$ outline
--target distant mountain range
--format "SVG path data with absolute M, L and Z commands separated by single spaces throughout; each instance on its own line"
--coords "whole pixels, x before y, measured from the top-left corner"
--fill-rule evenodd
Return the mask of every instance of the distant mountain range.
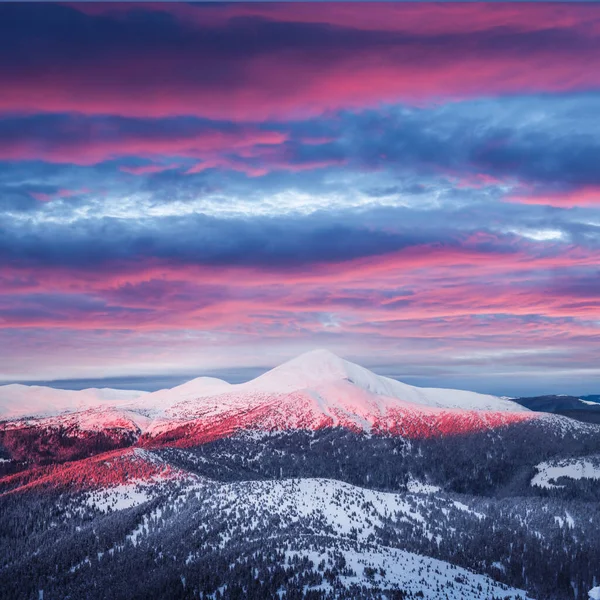
M 177 387 L 150 393 L 104 389 L 70 391 L 14 384 L 0 389 L 0 600 L 39 598 L 226 600 L 336 599 L 561 600 L 585 598 L 600 578 L 600 504 L 600 426 L 539 409 L 572 410 L 570 397 L 514 400 L 459 390 L 415 387 L 381 376 L 321 349 L 293 359 L 249 382 L 237 385 L 204 376 Z M 577 399 L 583 412 L 596 410 L 593 399 Z
M 566 416 L 580 421 L 592 423 L 600 423 L 600 395 L 595 395 L 576 396 L 562 395 L 546 395 L 530 397 L 524 397 L 512 399 L 517 403 L 531 410 L 556 414 Z

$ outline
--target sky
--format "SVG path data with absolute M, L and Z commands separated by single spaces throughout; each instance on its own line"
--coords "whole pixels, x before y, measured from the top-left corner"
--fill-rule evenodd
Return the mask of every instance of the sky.
M 1 4 L 0 9 L 0 381 L 71 380 L 136 382 L 218 373 L 235 382 L 313 348 L 326 348 L 360 364 L 412 384 L 464 388 L 500 394 L 599 393 L 600 384 L 600 5 L 548 3 L 362 3 L 300 4 L 291 3 L 133 4 Z

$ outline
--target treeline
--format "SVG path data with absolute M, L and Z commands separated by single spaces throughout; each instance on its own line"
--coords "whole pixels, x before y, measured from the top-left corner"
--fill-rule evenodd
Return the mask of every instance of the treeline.
M 160 455 L 184 469 L 218 480 L 227 481 L 300 477 L 321 477 L 338 479 L 352 484 L 381 490 L 404 491 L 411 478 L 427 482 L 457 493 L 488 496 L 549 495 L 542 490 L 530 485 L 537 463 L 556 457 L 583 456 L 600 451 L 600 435 L 594 431 L 566 436 L 562 431 L 537 422 L 522 422 L 498 430 L 418 440 L 406 440 L 399 437 L 362 435 L 338 427 L 316 431 L 294 431 L 261 435 L 242 434 L 229 438 L 216 440 L 194 448 L 156 450 Z M 565 494 L 568 487 L 558 494 Z

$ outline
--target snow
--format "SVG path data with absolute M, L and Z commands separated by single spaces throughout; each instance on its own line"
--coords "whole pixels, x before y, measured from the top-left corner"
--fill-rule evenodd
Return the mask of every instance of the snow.
M 143 410 L 150 416 L 161 416 L 167 413 L 168 411 L 175 403 L 188 401 L 226 393 L 232 390 L 235 386 L 221 379 L 209 377 L 200 377 L 173 388 L 159 390 L 146 395 L 137 402 L 133 406 Z
M 537 414 L 509 400 L 465 391 L 415 387 L 381 376 L 323 350 L 318 350 L 301 355 L 246 383 L 233 385 L 209 378 L 200 378 L 171 390 L 163 390 L 148 395 L 130 404 L 126 409 L 149 416 L 154 421 L 143 431 L 153 436 L 158 436 L 178 427 L 194 426 L 198 432 L 203 427 L 224 436 L 239 429 L 258 429 L 264 431 L 291 429 L 315 429 L 332 426 L 341 426 L 370 433 L 375 429 L 381 432 L 389 431 L 405 419 L 420 424 L 414 427 L 413 435 L 417 435 L 419 426 L 424 431 L 446 427 L 470 428 L 492 427 L 527 418 L 535 418 Z M 453 413 L 449 417 L 440 410 Z
M 273 369 L 250 382 L 235 387 L 248 391 L 264 391 L 282 393 L 317 387 L 331 382 L 348 381 L 355 386 L 375 395 L 400 399 L 412 403 L 441 408 L 455 408 L 479 410 L 497 410 L 526 411 L 527 409 L 512 401 L 488 395 L 459 390 L 435 388 L 420 388 L 408 385 L 390 378 L 377 375 L 365 368 L 345 360 L 326 350 L 316 350 L 304 354 Z
M 95 388 L 80 390 L 66 390 L 34 385 L 9 384 L 0 386 L 0 419 L 13 419 L 27 417 L 56 415 L 61 413 L 78 411 L 103 406 L 113 407 L 123 405 L 148 393 L 146 392 L 131 390 L 122 390 L 106 388 L 99 389 Z
M 164 491 L 164 486 L 172 482 L 176 482 L 182 486 L 198 486 L 201 479 L 197 476 L 172 466 L 161 457 L 147 450 L 139 448 L 127 449 L 120 458 L 125 458 L 133 467 L 132 471 L 135 472 L 135 467 L 147 467 L 145 474 L 139 474 L 135 477 L 128 478 L 122 483 L 110 479 L 101 487 L 96 488 L 84 494 L 84 503 L 103 512 L 111 510 L 121 510 L 137 506 L 161 495 Z M 115 464 L 113 460 L 103 459 L 101 467 L 115 473 L 119 471 L 119 464 Z
M 446 518 L 454 511 L 467 512 L 482 520 L 486 516 L 475 512 L 465 504 L 455 503 L 450 497 L 407 493 L 395 493 L 375 491 L 332 479 L 314 478 L 303 478 L 272 481 L 250 481 L 231 483 L 222 483 L 206 480 L 189 483 L 186 493 L 195 491 L 198 500 L 210 497 L 210 503 L 220 513 L 223 520 L 238 527 L 244 527 L 246 536 L 259 531 L 277 515 L 279 527 L 291 527 L 300 522 L 315 524 L 319 531 L 342 539 L 365 543 L 376 542 L 379 528 L 390 518 L 406 524 L 417 534 L 440 541 L 439 529 L 431 529 L 440 526 L 439 510 Z M 229 536 L 225 532 L 220 539 L 221 546 L 228 542 Z M 252 519 L 241 518 L 250 508 L 253 514 Z
M 339 581 L 346 590 L 353 585 L 372 587 L 374 585 L 384 590 L 401 589 L 413 594 L 420 592 L 425 600 L 440 600 L 440 590 L 444 590 L 444 597 L 453 600 L 482 600 L 494 597 L 525 600 L 527 597 L 524 591 L 505 586 L 484 575 L 478 574 L 442 561 L 394 548 L 381 546 L 376 549 L 368 548 L 355 549 L 347 548 L 343 552 L 347 568 L 352 570 L 352 575 L 339 575 Z M 320 548 L 312 550 L 287 550 L 286 555 L 287 559 L 307 557 L 316 565 L 324 561 L 327 567 L 331 567 L 330 548 Z M 368 578 L 365 568 L 375 569 L 372 577 Z M 330 587 L 326 583 L 318 588 Z
M 82 430 L 99 430 L 106 427 L 123 427 L 156 437 L 179 427 L 194 427 L 201 441 L 204 429 L 215 437 L 228 435 L 241 429 L 271 431 L 287 429 L 318 429 L 323 427 L 340 426 L 363 432 L 393 432 L 407 437 L 468 430 L 499 426 L 519 420 L 537 418 L 537 414 L 509 400 L 467 391 L 414 387 L 374 373 L 324 350 L 317 350 L 297 357 L 246 383 L 233 385 L 216 378 L 200 377 L 179 386 L 150 393 L 123 390 L 93 389 L 74 391 L 35 386 L 12 385 L 0 387 L 0 419 L 15 419 L 33 415 L 45 418 L 55 417 Z M 38 425 L 55 425 L 59 422 L 49 421 Z M 190 444 L 198 441 L 192 436 L 187 439 Z M 77 419 L 64 416 L 77 413 Z
M 587 400 L 579 399 L 579 401 L 587 405 L 596 406 L 600 406 L 600 402 L 596 402 Z
M 413 493 L 422 494 L 431 494 L 440 492 L 441 488 L 437 486 L 428 484 L 415 480 L 410 480 L 407 484 L 407 488 L 409 492 Z
M 235 484 L 222 488 L 221 494 L 230 502 L 246 505 L 260 505 L 261 510 L 272 511 L 282 515 L 291 515 L 291 519 L 309 518 L 326 523 L 339 535 L 350 535 L 355 529 L 359 539 L 366 539 L 375 532 L 375 526 L 380 524 L 383 517 L 399 513 L 407 520 L 425 525 L 425 518 L 417 511 L 399 494 L 373 491 L 330 479 L 307 478 L 263 482 L 246 482 L 242 485 Z M 369 507 L 370 524 L 364 519 L 366 511 L 362 508 L 366 503 Z
M 481 513 L 474 511 L 468 506 L 458 501 L 453 501 L 453 503 L 454 507 L 463 512 L 466 512 L 475 516 L 480 520 L 485 518 L 485 515 Z
M 240 534 L 249 541 L 262 538 L 271 527 L 270 540 L 283 551 L 288 560 L 298 556 L 309 558 L 315 566 L 323 561 L 327 567 L 332 567 L 336 555 L 344 555 L 347 569 L 340 573 L 336 583 L 349 590 L 355 585 L 376 586 L 380 589 L 403 589 L 414 594 L 422 591 L 424 600 L 439 600 L 441 589 L 448 600 L 487 600 L 493 597 L 527 600 L 525 592 L 503 585 L 487 576 L 438 560 L 399 549 L 380 545 L 379 528 L 389 518 L 408 523 L 415 534 L 442 541 L 430 529 L 434 513 L 439 527 L 439 510 L 446 516 L 454 509 L 475 514 L 467 505 L 448 496 L 381 492 L 363 488 L 335 480 L 314 478 L 271 481 L 220 482 L 197 478 L 185 482 L 157 504 L 153 504 L 137 525 L 123 536 L 123 544 L 127 539 L 134 544 L 153 543 L 151 535 L 161 535 L 160 528 L 176 522 L 189 502 L 200 500 L 207 515 L 214 515 L 225 527 L 219 530 L 218 544 L 222 547 L 233 544 Z M 105 512 L 137 506 L 154 497 L 154 489 L 136 483 L 116 486 L 87 495 L 87 504 Z M 201 548 L 182 557 L 186 564 L 192 564 L 203 554 Z M 309 589 L 331 591 L 331 584 L 325 582 Z M 286 533 L 297 531 L 299 526 L 309 534 L 289 537 Z M 312 541 L 310 531 L 320 532 L 318 542 Z M 162 521 L 166 509 L 172 516 Z M 277 518 L 277 528 L 272 530 L 275 514 Z M 203 529 L 207 526 L 200 520 L 198 527 Z
M 562 530 L 566 523 L 568 528 L 572 529 L 575 525 L 575 521 L 573 517 L 565 510 L 565 517 L 557 516 L 554 517 L 555 521 Z
M 156 418 L 184 418 L 196 411 L 201 414 L 216 414 L 240 408 L 254 408 L 258 405 L 298 392 L 311 399 L 313 412 L 336 419 L 336 413 L 340 412 L 362 418 L 364 427 L 372 422 L 368 415 L 385 412 L 390 407 L 411 404 L 437 408 L 529 412 L 526 408 L 509 400 L 467 391 L 431 388 L 417 388 L 383 376 L 379 376 L 365 368 L 342 359 L 325 350 L 317 350 L 302 355 L 275 368 L 249 382 L 234 385 L 215 378 L 199 378 L 170 390 L 162 390 L 149 394 L 129 405 L 129 409 L 141 411 Z
M 121 485 L 92 492 L 88 494 L 85 500 L 86 504 L 91 507 L 106 513 L 110 510 L 121 510 L 133 507 L 142 504 L 150 499 L 149 490 L 135 484 Z
M 583 479 L 600 479 L 600 457 L 589 457 L 587 458 L 578 458 L 568 459 L 560 461 L 546 462 L 541 463 L 536 466 L 537 474 L 531 479 L 531 485 L 549 489 L 556 489 L 564 487 L 553 482 L 562 477 L 578 480 Z
M 555 516 L 554 518 L 559 527 L 562 529 L 565 523 L 565 519 L 559 516 Z
M 592 588 L 588 593 L 590 600 L 600 600 L 600 585 L 596 587 Z
M 52 416 L 26 417 L 0 423 L 1 429 L 10 429 L 35 426 L 47 429 L 59 428 L 76 429 L 80 431 L 91 431 L 96 432 L 119 429 L 128 430 L 135 434 L 146 429 L 151 424 L 151 419 L 140 413 L 119 408 L 114 406 L 104 404 L 90 409 L 68 412 Z

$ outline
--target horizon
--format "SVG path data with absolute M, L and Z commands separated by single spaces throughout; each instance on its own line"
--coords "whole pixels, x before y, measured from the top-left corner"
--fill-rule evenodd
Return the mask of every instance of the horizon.
M 302 3 L 0 4 L 0 87 L 0 381 L 29 382 L 137 381 L 148 386 L 201 373 L 225 373 L 238 380 L 314 347 L 324 347 L 376 371 L 412 384 L 467 389 L 505 395 L 541 393 L 594 393 L 600 390 L 600 122 L 600 6 L 589 3 L 478 4 L 334 3 L 320 5 L 318 14 Z
M 266 373 L 280 365 L 296 357 L 292 357 L 271 366 L 251 367 L 210 371 L 199 371 L 195 373 L 140 375 L 132 375 L 120 377 L 38 380 L 0 381 L 0 386 L 15 384 L 34 386 L 42 386 L 68 390 L 80 390 L 92 388 L 105 388 L 151 392 L 163 389 L 169 389 L 201 377 L 217 378 L 232 384 L 240 384 L 248 382 Z M 398 375 L 393 367 L 379 366 L 366 367 L 376 374 L 418 387 L 461 389 L 504 397 L 517 397 L 552 395 L 584 396 L 598 393 L 598 389 L 593 387 L 580 392 L 567 394 L 555 389 L 545 391 L 543 387 L 524 388 L 520 387 L 511 388 L 499 383 L 497 388 L 459 386 L 456 381 L 448 378 L 425 377 L 421 375 Z M 505 389 L 512 389 L 512 393 L 505 393 Z

